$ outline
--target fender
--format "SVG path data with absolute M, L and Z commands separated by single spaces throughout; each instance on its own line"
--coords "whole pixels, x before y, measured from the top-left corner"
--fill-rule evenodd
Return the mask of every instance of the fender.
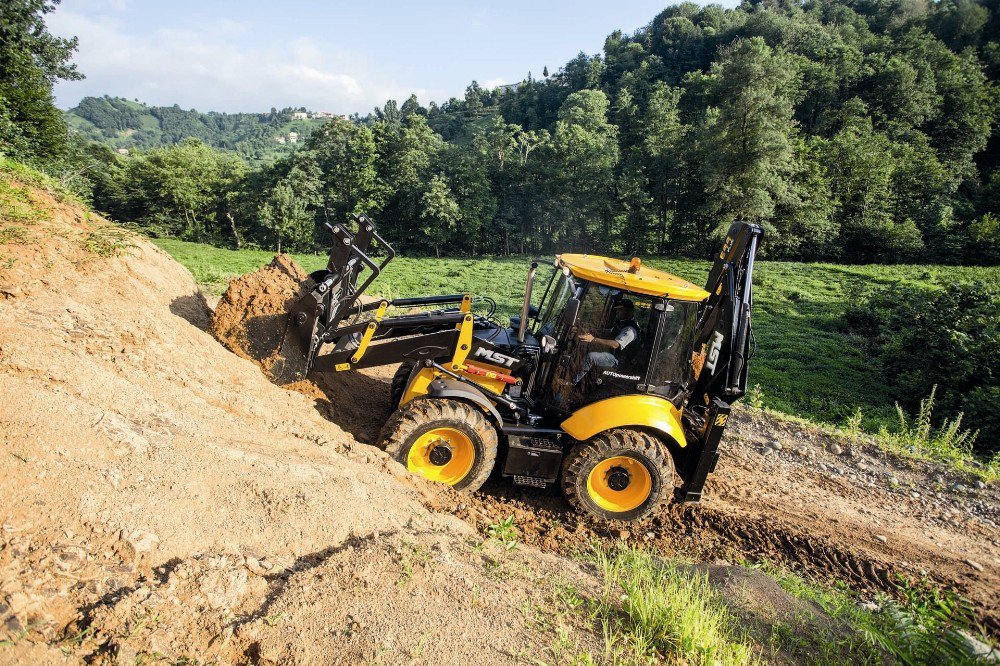
M 567 419 L 561 423 L 562 429 L 577 441 L 584 441 L 603 431 L 619 427 L 642 427 L 651 429 L 664 436 L 675 441 L 682 448 L 687 445 L 681 421 L 681 414 L 673 404 L 667 400 L 653 395 L 641 395 L 636 394 L 615 397 L 592 403 L 576 411 Z
M 437 378 L 431 368 L 423 368 L 417 371 L 416 378 L 411 378 L 410 384 L 400 403 L 402 405 L 414 399 L 426 396 L 434 398 L 448 398 L 464 400 L 473 403 L 492 416 L 496 424 L 502 424 L 502 418 L 491 401 L 481 393 L 473 388 L 454 380 Z

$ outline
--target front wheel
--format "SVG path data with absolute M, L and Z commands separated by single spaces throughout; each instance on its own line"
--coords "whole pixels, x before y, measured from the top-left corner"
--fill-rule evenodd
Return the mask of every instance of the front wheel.
M 569 502 L 577 509 L 602 519 L 615 520 L 635 520 L 647 516 L 662 504 L 672 493 L 674 478 L 674 466 L 668 451 L 655 437 L 643 432 L 625 429 L 615 429 L 598 434 L 590 440 L 574 447 L 567 456 L 563 466 L 562 487 Z
M 410 401 L 395 412 L 383 428 L 380 439 L 384 444 L 385 451 L 412 472 L 433 481 L 448 484 L 456 489 L 471 492 L 480 488 L 490 475 L 496 460 L 498 444 L 497 430 L 480 409 L 464 402 L 446 399 L 421 398 Z

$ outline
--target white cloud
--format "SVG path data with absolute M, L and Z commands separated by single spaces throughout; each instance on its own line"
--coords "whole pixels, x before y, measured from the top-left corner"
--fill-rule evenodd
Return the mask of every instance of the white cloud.
M 62 8 L 49 16 L 47 23 L 53 34 L 79 37 L 80 47 L 74 60 L 87 79 L 79 82 L 61 82 L 55 89 L 60 106 L 72 106 L 86 95 L 116 95 L 157 105 L 174 105 L 206 111 L 265 111 L 272 107 L 299 106 L 338 113 L 365 112 L 389 98 L 405 100 L 411 92 L 424 99 L 442 96 L 439 91 L 406 89 L 362 60 L 346 54 L 332 54 L 305 37 L 288 42 L 271 42 L 252 47 L 239 43 L 239 37 L 248 33 L 248 26 L 232 20 L 196 28 L 160 28 L 145 36 L 129 35 L 120 20 L 112 15 L 87 15 Z

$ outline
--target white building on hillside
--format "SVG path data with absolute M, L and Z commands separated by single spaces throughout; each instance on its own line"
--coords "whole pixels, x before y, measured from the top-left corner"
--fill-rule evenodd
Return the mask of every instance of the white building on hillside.
M 308 112 L 293 112 L 292 117 L 296 120 L 303 120 L 309 118 Z

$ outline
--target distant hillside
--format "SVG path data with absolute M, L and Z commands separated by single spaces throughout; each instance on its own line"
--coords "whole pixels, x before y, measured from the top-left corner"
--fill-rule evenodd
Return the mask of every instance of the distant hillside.
M 296 142 L 300 143 L 317 127 L 326 122 L 324 118 L 295 118 L 307 110 L 288 108 L 279 110 L 272 108 L 268 113 L 202 113 L 195 110 L 185 110 L 176 105 L 167 107 L 151 106 L 121 98 L 105 96 L 84 98 L 77 106 L 65 112 L 64 117 L 71 128 L 88 139 L 101 142 L 116 148 L 145 148 L 173 145 L 188 137 L 197 137 L 211 146 L 236 152 L 251 162 L 266 161 L 290 152 L 294 145 L 289 133 L 295 133 Z

